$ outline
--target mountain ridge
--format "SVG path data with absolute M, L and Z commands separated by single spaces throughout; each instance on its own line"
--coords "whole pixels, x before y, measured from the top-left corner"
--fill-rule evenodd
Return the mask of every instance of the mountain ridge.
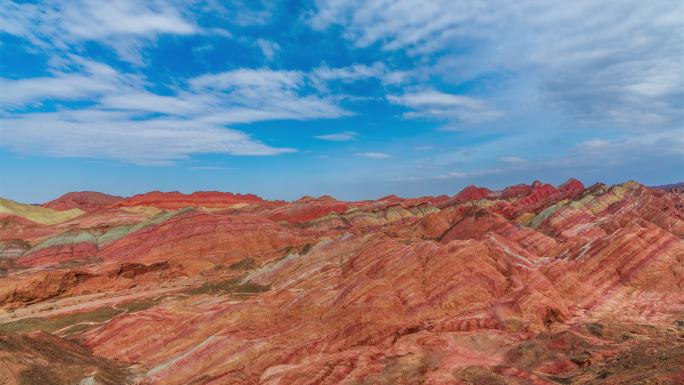
M 127 198 L 61 220 L 40 223 L 21 217 L 21 210 L 0 217 L 0 336 L 22 346 L 27 358 L 17 359 L 0 344 L 0 359 L 13 370 L 8 382 L 17 384 L 22 373 L 44 362 L 30 346 L 35 343 L 88 349 L 96 358 L 81 353 L 71 364 L 72 372 L 54 372 L 66 379 L 96 377 L 108 384 L 105 373 L 128 373 L 125 383 L 148 384 L 483 384 L 613 384 L 649 381 L 676 385 L 684 376 L 684 195 L 680 190 L 653 189 L 632 181 L 610 186 L 599 184 L 587 187 L 572 179 L 556 187 L 539 181 L 494 191 L 472 185 L 450 196 L 404 198 L 392 195 L 373 200 L 343 202 L 328 196 L 306 197 L 290 202 L 265 200 L 255 196 L 217 192 L 188 194 L 150 193 Z M 62 212 L 40 207 L 50 215 Z

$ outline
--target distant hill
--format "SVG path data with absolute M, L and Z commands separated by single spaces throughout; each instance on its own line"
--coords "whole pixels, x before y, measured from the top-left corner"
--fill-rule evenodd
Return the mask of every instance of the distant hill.
M 650 187 L 655 189 L 670 190 L 684 190 L 684 182 L 679 182 L 677 183 L 669 184 L 657 186 L 650 186 Z
M 43 207 L 50 208 L 55 210 L 62 211 L 77 208 L 86 211 L 91 211 L 108 206 L 123 200 L 123 197 L 115 196 L 93 191 L 82 191 L 80 192 L 70 192 L 63 195 L 56 199 L 42 205 Z

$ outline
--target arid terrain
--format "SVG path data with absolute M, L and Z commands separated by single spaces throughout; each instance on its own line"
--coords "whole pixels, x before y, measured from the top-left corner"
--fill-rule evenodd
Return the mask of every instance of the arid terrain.
M 453 196 L 406 198 L 390 196 L 371 201 L 343 202 L 328 196 L 302 198 L 292 202 L 265 200 L 257 196 L 217 192 L 187 194 L 152 192 L 127 198 L 92 192 L 73 192 L 39 206 L 0 199 L 0 384 L 68 384 L 95 385 L 142 384 L 385 385 L 646 384 L 684 384 L 684 189 L 675 185 L 650 188 L 635 182 L 585 187 L 575 179 L 558 186 L 537 182 L 512 186 L 497 192 L 471 185 Z

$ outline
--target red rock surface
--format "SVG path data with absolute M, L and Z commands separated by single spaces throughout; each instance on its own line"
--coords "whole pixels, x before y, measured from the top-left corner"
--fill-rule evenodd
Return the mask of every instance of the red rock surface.
M 634 182 L 614 186 L 596 185 L 586 188 L 573 178 L 557 187 L 537 181 L 496 191 L 470 186 L 453 196 L 402 198 L 392 195 L 374 201 L 342 202 L 328 196 L 273 203 L 254 196 L 224 193 L 151 193 L 139 195 L 53 225 L 42 225 L 17 216 L 0 217 L 0 369 L 0 381 L 11 384 L 28 383 L 38 373 L 50 373 L 68 383 L 205 384 L 460 384 L 680 384 L 684 379 L 684 193 L 677 189 L 651 189 Z M 69 359 L 50 359 L 46 352 L 59 352 Z
M 345 212 L 350 206 L 347 202 L 340 202 L 329 196 L 325 196 L 319 198 L 305 197 L 298 200 L 289 205 L 280 207 L 275 209 L 270 213 L 269 218 L 276 221 L 286 221 L 292 224 L 302 223 L 331 214 L 340 214 Z
M 72 192 L 65 194 L 58 198 L 42 205 L 42 206 L 56 210 L 61 211 L 77 208 L 86 211 L 93 211 L 116 203 L 124 199 L 122 197 L 105 194 L 99 192 L 87 191 L 83 191 L 81 192 Z
M 469 185 L 458 193 L 455 198 L 460 202 L 464 202 L 474 200 L 478 200 L 488 198 L 492 193 L 492 191 L 486 188 L 474 186 L 475 185 Z
M 506 199 L 511 198 L 519 198 L 527 195 L 531 192 L 532 186 L 524 184 L 517 184 L 519 185 L 510 186 L 503 189 L 501 194 L 502 198 Z
M 101 250 L 97 255 L 109 263 L 116 261 L 147 263 L 185 259 L 210 261 L 214 264 L 231 264 L 246 258 L 252 258 L 258 261 L 263 258 L 271 258 L 275 255 L 280 257 L 289 248 L 303 246 L 309 242 L 308 238 L 297 235 L 294 231 L 278 225 L 272 221 L 251 215 L 242 215 L 238 216 L 225 213 L 210 213 L 192 210 L 177 215 L 162 223 L 139 230 L 117 240 Z
M 177 209 L 189 207 L 226 208 L 236 204 L 246 203 L 249 204 L 264 203 L 264 199 L 252 194 L 236 194 L 212 191 L 204 191 L 185 194 L 178 192 L 163 192 L 156 191 L 147 193 L 136 195 L 119 202 L 112 206 L 117 207 L 151 206 L 163 209 Z
M 559 186 L 558 189 L 563 195 L 566 198 L 577 198 L 584 190 L 584 185 L 579 181 L 573 178 L 572 178 L 567 181 Z

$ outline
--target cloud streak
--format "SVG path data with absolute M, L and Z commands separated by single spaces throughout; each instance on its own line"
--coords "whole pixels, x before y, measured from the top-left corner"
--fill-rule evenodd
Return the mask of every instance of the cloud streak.
M 3 94 L 1 98 L 4 109 L 2 130 L 3 146 L 22 153 L 56 156 L 101 157 L 139 164 L 166 164 L 201 153 L 219 153 L 235 155 L 276 155 L 296 151 L 291 148 L 271 147 L 240 131 L 226 127 L 226 125 L 279 119 L 304 120 L 342 117 L 350 114 L 334 102 L 306 87 L 306 75 L 296 71 L 277 71 L 265 69 L 242 69 L 192 78 L 176 89 L 176 95 L 160 95 L 146 90 L 140 77 L 119 72 L 101 63 L 75 58 L 79 65 L 77 73 L 54 72 L 52 77 L 14 80 L 2 79 Z M 25 112 L 24 109 L 47 100 L 64 104 L 65 108 L 55 112 Z M 72 102 L 86 103 L 88 107 L 70 108 Z
M 380 152 L 363 152 L 355 154 L 357 155 L 357 156 L 366 158 L 375 159 L 388 159 L 393 157 L 389 154 Z
M 321 140 L 340 142 L 353 141 L 357 139 L 359 135 L 357 132 L 348 131 L 341 132 L 332 134 L 320 135 L 314 137 Z
M 256 43 L 259 48 L 267 61 L 273 61 L 276 55 L 280 49 L 280 47 L 277 43 L 264 39 L 257 39 Z
M 430 119 L 471 123 L 475 123 L 497 119 L 503 116 L 504 113 L 492 107 L 483 101 L 469 96 L 451 94 L 440 92 L 433 90 L 426 90 L 400 95 L 388 95 L 389 102 L 409 108 L 411 111 L 403 113 L 403 116 L 408 119 Z
M 48 155 L 46 156 L 105 158 L 143 165 L 167 165 L 199 153 L 216 153 L 259 156 L 276 155 L 295 151 L 294 149 L 271 147 L 251 138 L 245 133 L 216 125 L 205 124 L 198 120 L 173 117 L 136 120 L 133 115 L 127 113 L 98 110 L 83 110 L 24 114 L 20 117 L 4 119 L 2 130 L 3 146 L 20 153 Z
M 140 47 L 163 34 L 186 35 L 211 32 L 203 30 L 195 24 L 193 20 L 171 1 L 155 1 L 143 2 L 128 0 L 111 1 L 99 0 L 66 1 L 56 0 L 38 4 L 20 3 L 4 0 L 0 10 L 0 31 L 25 38 L 37 47 L 50 51 L 57 55 L 76 46 L 81 46 L 84 42 L 95 41 L 113 48 L 122 59 L 135 63 L 142 63 L 143 59 Z
M 559 5 L 553 1 L 531 0 L 512 2 L 503 0 L 475 3 L 468 1 L 441 0 L 428 2 L 413 0 L 393 0 L 382 2 L 318 0 L 317 11 L 308 21 L 314 29 L 324 29 L 334 25 L 344 28 L 344 37 L 359 47 L 370 47 L 377 43 L 385 52 L 403 52 L 431 64 L 430 72 L 452 83 L 459 83 L 494 74 L 502 74 L 519 82 L 518 87 L 532 88 L 543 107 L 551 107 L 584 125 L 625 127 L 636 130 L 649 130 L 681 123 L 684 95 L 684 56 L 682 52 L 684 36 L 681 32 L 681 19 L 684 12 L 684 2 L 673 0 L 660 0 L 645 2 L 636 0 L 599 2 L 585 0 Z M 516 100 L 511 96 L 511 102 L 524 106 L 530 100 Z

